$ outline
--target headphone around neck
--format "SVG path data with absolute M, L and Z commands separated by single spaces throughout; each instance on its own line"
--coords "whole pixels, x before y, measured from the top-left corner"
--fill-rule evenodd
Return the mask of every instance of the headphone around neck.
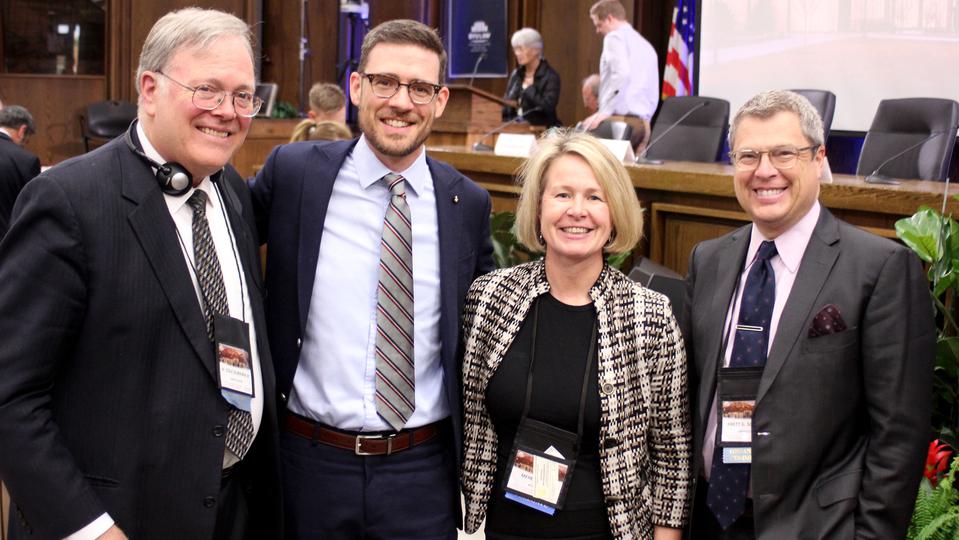
M 124 136 L 125 142 L 132 152 L 147 164 L 156 169 L 155 177 L 163 193 L 174 196 L 183 196 L 189 191 L 193 183 L 193 178 L 189 171 L 179 163 L 171 162 L 161 164 L 152 159 L 143 152 L 134 141 L 133 134 L 137 120 L 133 120 Z

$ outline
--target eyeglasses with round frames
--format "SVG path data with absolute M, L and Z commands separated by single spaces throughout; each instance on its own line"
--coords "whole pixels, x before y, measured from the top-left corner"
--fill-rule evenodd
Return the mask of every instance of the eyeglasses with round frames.
M 231 95 L 234 108 L 237 114 L 244 117 L 254 117 L 262 106 L 262 99 L 252 93 L 243 91 L 237 92 L 229 92 L 204 84 L 194 87 L 189 86 L 178 81 L 160 71 L 155 71 L 185 89 L 193 92 L 192 101 L 195 106 L 201 109 L 211 111 L 217 108 L 224 100 L 227 95 Z
M 424 105 L 431 103 L 435 98 L 442 86 L 422 81 L 413 81 L 409 83 L 403 83 L 395 77 L 383 74 L 379 74 L 359 73 L 369 81 L 375 96 L 382 99 L 388 99 L 393 97 L 398 91 L 401 86 L 405 86 L 411 101 L 415 104 Z
M 803 152 L 811 150 L 814 153 L 820 145 L 819 144 L 800 148 L 792 146 L 782 146 L 763 151 L 749 149 L 745 149 L 729 152 L 729 156 L 737 171 L 752 171 L 758 168 L 763 154 L 767 154 L 772 165 L 779 170 L 786 170 L 792 168 L 797 162 Z

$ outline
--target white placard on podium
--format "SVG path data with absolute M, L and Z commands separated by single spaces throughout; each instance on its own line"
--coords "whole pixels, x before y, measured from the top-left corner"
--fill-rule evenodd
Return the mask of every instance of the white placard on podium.
M 624 163 L 630 164 L 635 163 L 635 156 L 629 140 L 599 139 L 616 158 L 621 160 Z
M 493 154 L 507 156 L 520 157 L 524 158 L 529 157 L 536 140 L 535 134 L 528 134 L 502 133 L 498 135 Z

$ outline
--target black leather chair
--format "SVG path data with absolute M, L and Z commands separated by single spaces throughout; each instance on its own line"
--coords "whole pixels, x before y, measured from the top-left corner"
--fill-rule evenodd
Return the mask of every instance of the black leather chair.
M 900 178 L 944 181 L 947 175 L 959 125 L 959 104 L 955 100 L 936 98 L 907 98 L 884 100 L 880 102 L 870 128 L 866 135 L 860 155 L 856 175 L 869 175 L 878 169 L 878 173 L 891 177 Z M 922 141 L 934 134 L 929 140 Z M 914 145 L 919 145 L 912 149 L 908 149 Z
M 718 158 L 727 132 L 729 119 L 729 102 L 723 99 L 699 96 L 676 96 L 667 98 L 663 103 L 653 126 L 645 157 L 649 159 L 659 159 L 683 161 L 714 162 Z M 669 128 L 689 112 L 687 117 L 682 119 L 675 127 Z
M 116 101 L 102 101 L 89 104 L 85 109 L 84 113 L 80 115 L 81 132 L 84 140 L 85 151 L 90 151 L 90 141 L 102 143 L 123 134 L 137 115 L 137 106 L 131 103 Z
M 791 91 L 806 97 L 817 110 L 823 122 L 824 134 L 824 141 L 828 141 L 835 110 L 836 100 L 836 96 L 832 92 L 824 90 L 808 89 L 793 89 Z
M 625 122 L 620 121 L 604 120 L 593 130 L 589 132 L 597 138 L 619 140 L 630 140 L 633 131 L 631 126 Z

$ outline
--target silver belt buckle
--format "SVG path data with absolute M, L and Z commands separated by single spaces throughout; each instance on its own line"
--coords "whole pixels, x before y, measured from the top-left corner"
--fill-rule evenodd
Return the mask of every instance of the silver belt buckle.
M 378 453 L 366 452 L 361 449 L 362 441 L 367 440 L 385 440 L 387 443 L 387 450 L 386 455 L 391 455 L 392 451 L 392 442 L 396 435 L 394 434 L 387 437 L 380 435 L 364 436 L 366 435 L 357 435 L 355 441 L 355 446 L 354 450 L 356 455 L 360 456 L 379 455 Z

